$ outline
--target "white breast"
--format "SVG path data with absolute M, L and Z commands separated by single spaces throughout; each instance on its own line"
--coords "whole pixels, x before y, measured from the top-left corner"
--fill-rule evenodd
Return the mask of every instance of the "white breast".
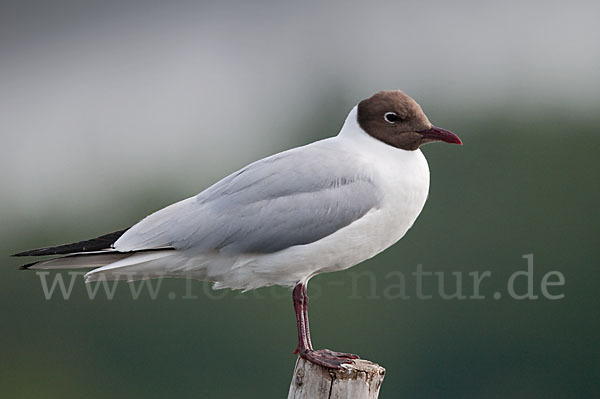
M 369 258 L 389 247 L 403 237 L 416 220 L 424 206 L 429 191 L 429 169 L 426 159 L 420 150 L 408 151 L 390 146 L 370 136 L 355 123 L 355 108 L 350 114 L 337 140 L 342 148 L 355 152 L 357 158 L 372 177 L 375 184 L 380 190 L 383 197 L 381 206 L 345 228 L 317 243 L 343 249 L 347 254 L 333 264 L 319 269 L 320 272 L 348 268 Z

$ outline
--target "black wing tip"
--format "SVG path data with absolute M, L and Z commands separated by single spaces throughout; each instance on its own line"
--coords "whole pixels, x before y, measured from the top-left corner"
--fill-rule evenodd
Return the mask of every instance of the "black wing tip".
M 12 254 L 9 256 L 14 257 L 34 256 L 40 256 L 49 253 L 40 253 L 41 251 L 45 251 L 51 249 L 49 248 L 41 248 L 39 249 L 29 250 Z
M 118 238 L 130 228 L 120 230 L 91 239 L 74 243 L 28 250 L 16 253 L 11 255 L 12 257 L 35 256 L 57 255 L 61 255 L 78 252 L 95 251 L 110 248 Z

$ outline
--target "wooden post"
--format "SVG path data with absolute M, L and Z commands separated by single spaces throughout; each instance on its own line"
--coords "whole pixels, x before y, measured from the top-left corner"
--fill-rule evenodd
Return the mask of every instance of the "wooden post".
M 340 370 L 329 369 L 309 362 L 302 358 L 298 357 L 288 395 L 288 399 L 378 399 L 379 391 L 385 375 L 385 369 L 379 365 L 366 360 L 356 359 L 354 364 L 346 365 Z

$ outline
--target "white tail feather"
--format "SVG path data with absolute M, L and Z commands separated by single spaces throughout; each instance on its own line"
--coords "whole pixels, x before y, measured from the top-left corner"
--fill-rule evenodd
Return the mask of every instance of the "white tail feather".
M 85 281 L 88 282 L 96 281 L 100 279 L 113 280 L 125 279 L 129 281 L 167 276 L 166 272 L 167 268 L 164 266 L 168 263 L 165 259 L 173 256 L 175 251 L 158 251 L 154 252 L 135 253 L 126 258 L 121 259 L 89 272 L 85 276 Z
M 99 253 L 87 254 L 79 254 L 44 260 L 27 267 L 27 269 L 33 270 L 44 269 L 71 269 L 96 268 L 104 266 L 131 256 L 129 253 L 105 252 L 97 252 Z

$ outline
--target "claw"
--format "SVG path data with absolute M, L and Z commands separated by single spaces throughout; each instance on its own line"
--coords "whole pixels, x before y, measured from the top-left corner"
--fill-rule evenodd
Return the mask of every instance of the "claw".
M 315 364 L 332 369 L 340 369 L 347 365 L 354 364 L 354 359 L 360 359 L 357 355 L 332 351 L 327 349 L 320 350 L 307 350 L 299 353 L 301 357 Z

